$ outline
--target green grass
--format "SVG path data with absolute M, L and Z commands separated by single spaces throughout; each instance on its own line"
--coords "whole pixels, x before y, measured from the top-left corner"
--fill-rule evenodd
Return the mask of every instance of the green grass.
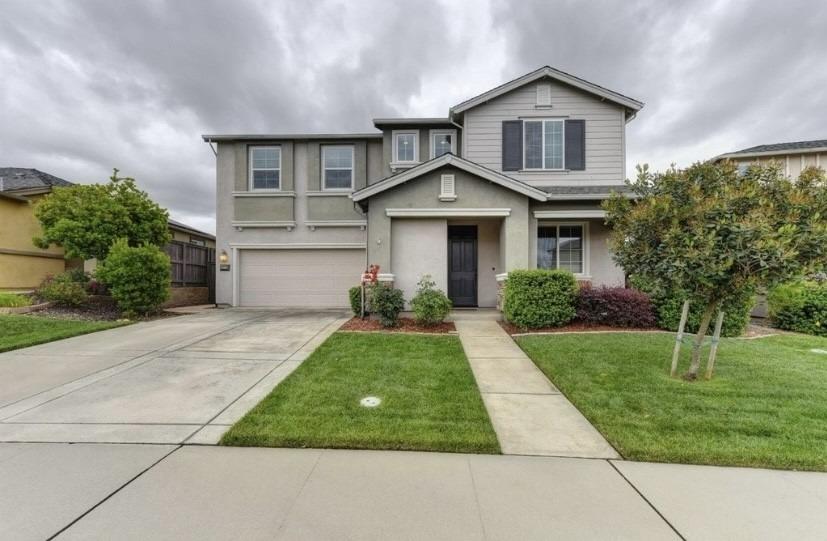
M 0 307 L 22 307 L 31 305 L 31 300 L 28 296 L 17 294 L 4 292 L 0 292 Z
M 18 315 L 0 315 L 0 352 L 17 349 L 52 341 L 111 328 L 123 325 L 123 322 L 105 321 L 85 321 Z
M 499 445 L 458 338 L 451 336 L 395 335 L 374 333 L 336 333 L 320 346 L 303 364 L 225 434 L 221 442 L 225 445 L 415 450 L 455 452 L 499 453 Z M 373 409 L 360 406 L 358 401 L 367 396 L 378 396 L 383 402 Z
M 675 335 L 656 333 L 530 336 L 520 337 L 518 343 L 555 384 L 605 436 L 625 458 L 644 461 L 743 466 L 827 471 L 827 355 L 810 352 L 810 348 L 827 349 L 827 339 L 802 335 L 785 335 L 749 340 L 723 339 L 720 345 L 714 378 L 710 381 L 688 382 L 668 375 Z M 685 344 L 680 368 L 685 371 L 688 365 L 689 347 Z

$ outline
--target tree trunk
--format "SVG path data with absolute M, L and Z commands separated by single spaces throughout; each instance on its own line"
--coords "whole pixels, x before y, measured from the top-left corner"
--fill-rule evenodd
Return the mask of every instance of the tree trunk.
M 688 380 L 693 380 L 697 379 L 700 366 L 700 361 L 701 347 L 716 307 L 717 303 L 713 301 L 707 305 L 703 313 L 693 345 L 691 361 L 689 371 L 685 374 L 684 378 Z

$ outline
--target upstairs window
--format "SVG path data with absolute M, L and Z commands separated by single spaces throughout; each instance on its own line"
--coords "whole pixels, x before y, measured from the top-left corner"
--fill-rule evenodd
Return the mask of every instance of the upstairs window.
M 250 147 L 249 152 L 249 162 L 250 166 L 249 177 L 250 190 L 280 190 L 280 182 L 281 148 L 277 146 L 268 147 L 260 146 L 258 147 Z
M 354 150 L 353 146 L 338 146 L 326 145 L 322 147 L 323 173 L 323 190 L 353 190 L 353 184 Z
M 524 169 L 559 170 L 564 169 L 564 119 L 549 119 L 547 120 L 527 120 L 523 122 L 524 142 Z
M 431 159 L 436 158 L 448 153 L 452 153 L 456 154 L 455 142 L 456 138 L 456 130 L 431 130 Z
M 584 225 L 562 225 L 542 225 L 538 227 L 537 262 L 537 267 L 543 269 L 561 269 L 568 270 L 575 274 L 584 274 Z
M 393 132 L 394 146 L 393 162 L 397 163 L 416 163 L 418 154 L 418 132 L 414 131 L 408 132 Z

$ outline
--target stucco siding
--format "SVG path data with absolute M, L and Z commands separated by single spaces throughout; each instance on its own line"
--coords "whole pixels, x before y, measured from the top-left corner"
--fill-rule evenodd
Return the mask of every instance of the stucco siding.
M 323 196 L 321 197 L 306 197 L 306 203 L 308 210 L 308 219 L 312 221 L 339 220 L 365 220 L 364 216 L 361 212 L 357 211 L 352 200 L 345 196 Z
M 608 243 L 610 229 L 604 224 L 602 220 L 590 220 L 589 223 L 589 249 L 591 281 L 594 286 L 625 286 L 625 274 L 622 268 L 617 265 L 612 258 Z
M 467 111 L 464 118 L 464 157 L 470 160 L 495 170 L 502 171 L 502 122 L 506 120 L 525 119 L 531 117 L 584 119 L 586 123 L 585 149 L 586 167 L 585 171 L 553 172 L 505 172 L 509 175 L 534 185 L 576 184 L 622 184 L 625 177 L 624 151 L 625 119 L 624 109 L 620 106 L 600 99 L 586 92 L 555 81 L 551 82 L 552 102 L 551 109 L 537 109 L 536 104 L 536 83 L 526 85 Z
M 392 219 L 391 224 L 392 250 L 391 267 L 394 271 L 394 285 L 403 291 L 407 308 L 416 291 L 418 282 L 423 275 L 430 274 L 437 287 L 447 293 L 447 219 Z
M 234 222 L 294 221 L 294 197 L 268 197 L 234 197 Z

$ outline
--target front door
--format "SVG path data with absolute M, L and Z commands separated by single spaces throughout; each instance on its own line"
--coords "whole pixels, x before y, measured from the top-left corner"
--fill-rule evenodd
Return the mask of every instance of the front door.
M 448 295 L 455 307 L 472 307 L 477 306 L 477 226 L 448 226 Z

